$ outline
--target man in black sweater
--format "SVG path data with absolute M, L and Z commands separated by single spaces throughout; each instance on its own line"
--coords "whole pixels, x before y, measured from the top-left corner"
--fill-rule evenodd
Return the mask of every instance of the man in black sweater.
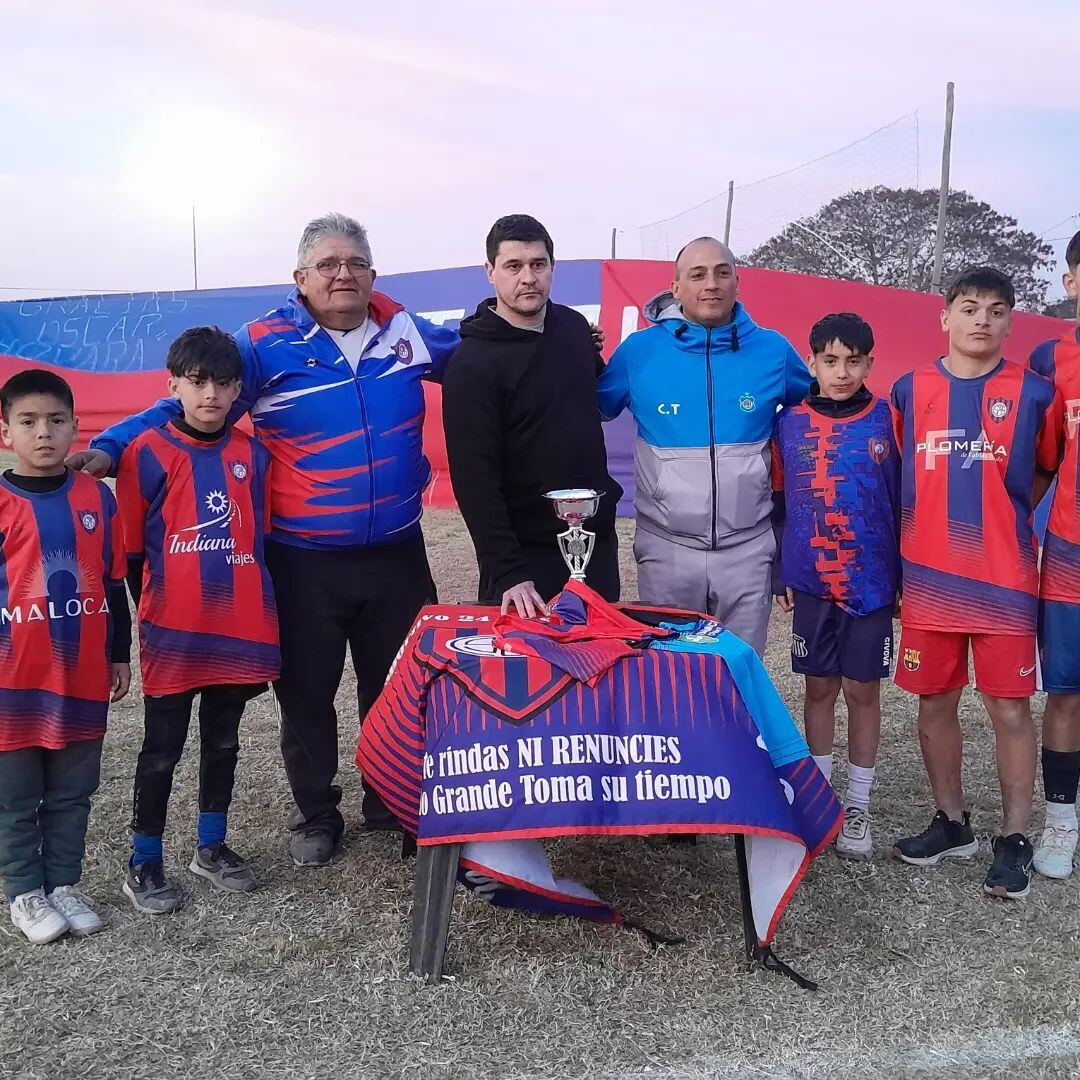
M 479 600 L 530 617 L 548 612 L 546 602 L 563 588 L 570 574 L 558 550 L 557 535 L 566 528 L 543 493 L 557 488 L 586 487 L 603 492 L 598 512 L 584 527 L 597 533 L 595 547 L 587 572 L 587 583 L 610 601 L 618 599 L 619 579 L 615 513 L 622 489 L 609 474 L 595 383 L 602 366 L 586 319 L 572 309 L 548 301 L 554 265 L 552 240 L 543 225 L 525 214 L 500 218 L 488 233 L 486 270 L 497 296 L 482 302 L 473 316 L 461 322 L 461 343 L 451 359 L 443 380 L 443 417 L 453 489 L 476 550 L 480 573 Z

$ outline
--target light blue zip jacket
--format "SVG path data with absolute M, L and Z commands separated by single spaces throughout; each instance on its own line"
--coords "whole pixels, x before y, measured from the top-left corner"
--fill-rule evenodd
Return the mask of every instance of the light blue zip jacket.
M 628 407 L 636 421 L 635 478 L 637 522 L 641 528 L 690 547 L 715 550 L 769 529 L 771 512 L 770 441 L 778 408 L 803 401 L 809 390 L 810 374 L 803 360 L 781 333 L 755 325 L 741 304 L 736 302 L 731 323 L 712 329 L 687 321 L 670 291 L 649 300 L 643 314 L 654 325 L 629 336 L 615 352 L 597 385 L 602 416 L 610 421 Z

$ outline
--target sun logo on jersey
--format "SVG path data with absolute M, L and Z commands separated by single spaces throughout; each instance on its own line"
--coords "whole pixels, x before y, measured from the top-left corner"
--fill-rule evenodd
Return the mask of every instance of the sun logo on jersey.
M 988 400 L 988 411 L 990 418 L 994 421 L 999 423 L 1006 419 L 1010 412 L 1013 406 L 1013 401 L 1000 397 L 995 397 Z
M 96 529 L 98 522 L 97 516 L 93 511 L 78 511 L 78 516 L 80 523 L 85 531 L 92 534 Z
M 224 493 L 220 491 L 211 491 L 206 498 L 206 507 L 212 513 L 217 514 L 221 514 L 225 512 L 228 506 L 228 501 Z
M 904 648 L 903 660 L 904 666 L 910 671 L 917 671 L 921 665 L 921 650 L 910 648 Z

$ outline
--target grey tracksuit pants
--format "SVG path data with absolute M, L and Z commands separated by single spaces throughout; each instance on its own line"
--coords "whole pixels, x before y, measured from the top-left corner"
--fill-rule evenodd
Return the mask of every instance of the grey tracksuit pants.
M 772 529 L 766 521 L 764 529 L 728 537 L 716 551 L 689 547 L 637 526 L 634 547 L 639 576 L 639 595 L 642 602 L 701 612 L 718 619 L 762 656 L 765 648 L 771 605 L 771 568 L 776 544 Z

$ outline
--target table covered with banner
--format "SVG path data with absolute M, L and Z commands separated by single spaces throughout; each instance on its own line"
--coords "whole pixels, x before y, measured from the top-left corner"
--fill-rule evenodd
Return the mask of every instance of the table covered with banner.
M 565 835 L 736 834 L 744 889 L 744 920 L 759 957 L 769 958 L 777 924 L 810 863 L 836 837 L 843 811 L 755 653 L 714 619 L 637 605 L 614 606 L 573 580 L 556 600 L 550 620 L 526 620 L 485 607 L 434 605 L 422 610 L 361 730 L 355 762 L 426 855 L 443 855 L 442 867 L 418 869 L 418 905 L 425 888 L 444 911 L 445 926 L 435 925 L 434 962 L 440 970 L 454 878 L 496 904 L 542 914 L 568 914 L 599 921 L 622 921 L 619 913 L 583 884 L 554 878 L 541 839 Z

